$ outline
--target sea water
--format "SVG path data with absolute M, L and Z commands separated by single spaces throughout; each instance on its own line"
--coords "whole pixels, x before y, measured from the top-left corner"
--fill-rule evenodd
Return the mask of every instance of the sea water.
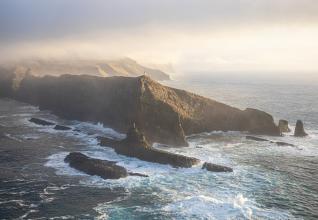
M 304 138 L 294 138 L 290 132 L 283 137 L 262 136 L 270 140 L 287 142 L 295 145 L 295 147 L 281 146 L 271 143 L 246 140 L 246 133 L 215 131 L 192 135 L 187 138 L 191 146 L 183 148 L 169 148 L 158 145 L 154 146 L 174 153 L 196 157 L 204 161 L 233 167 L 234 173 L 214 173 L 201 169 L 201 164 L 188 169 L 150 163 L 116 154 L 111 148 L 99 146 L 96 137 L 100 135 L 119 138 L 126 137 L 105 125 L 63 120 L 47 112 L 42 112 L 29 105 L 5 99 L 0 100 L 0 125 L 19 128 L 20 132 L 15 131 L 7 134 L 9 138 L 15 138 L 23 143 L 31 140 L 31 145 L 46 148 L 42 158 L 31 160 L 21 159 L 18 172 L 25 172 L 21 179 L 1 178 L 0 216 L 7 219 L 14 210 L 22 207 L 23 211 L 18 217 L 26 219 L 32 218 L 45 219 L 198 219 L 318 219 L 318 86 L 307 84 L 288 84 L 276 82 L 245 82 L 239 81 L 193 79 L 165 82 L 167 85 L 192 91 L 242 109 L 249 107 L 257 108 L 272 113 L 276 122 L 280 119 L 286 119 L 290 122 L 292 130 L 297 119 L 303 120 L 309 136 Z M 104 180 L 95 176 L 89 176 L 70 167 L 63 160 L 70 151 L 79 151 L 91 157 L 115 161 L 120 165 L 126 167 L 129 171 L 147 174 L 148 178 L 132 176 L 117 180 Z M 40 117 L 75 128 L 71 131 L 56 131 L 51 127 L 41 127 L 27 121 L 31 116 Z M 31 172 L 35 169 L 38 171 L 36 175 Z M 33 192 L 32 196 L 27 193 Z

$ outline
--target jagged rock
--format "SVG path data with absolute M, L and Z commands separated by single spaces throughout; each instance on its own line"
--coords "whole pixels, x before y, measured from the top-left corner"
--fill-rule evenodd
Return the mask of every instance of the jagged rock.
M 289 132 L 291 131 L 289 127 L 288 122 L 287 120 L 279 120 L 279 124 L 278 126 L 281 133 L 285 132 Z
M 71 130 L 72 128 L 65 126 L 61 125 L 57 125 L 53 128 L 56 130 L 63 130 L 63 131 L 67 130 Z
M 261 141 L 264 142 L 269 141 L 269 140 L 257 137 L 253 136 L 246 136 L 246 139 L 251 140 L 257 141 Z
M 305 132 L 303 122 L 301 120 L 297 120 L 295 129 L 294 134 L 294 136 L 299 137 L 303 137 L 309 135 Z
M 120 166 L 116 165 L 116 162 L 103 160 L 95 159 L 90 158 L 83 154 L 78 152 L 72 152 L 65 158 L 65 162 L 69 163 L 71 167 L 90 175 L 96 175 L 101 177 L 104 179 L 117 179 L 122 178 L 127 176 L 128 174 L 125 168 Z
M 210 163 L 205 162 L 202 167 L 202 169 L 205 169 L 212 172 L 233 172 L 233 169 L 229 167 L 218 165 Z
M 255 134 L 280 135 L 280 131 L 275 124 L 272 116 L 264 112 L 254 109 L 241 110 L 189 92 L 164 86 L 145 76 L 133 78 L 129 77 L 100 77 L 83 75 L 79 76 L 71 75 L 36 77 L 28 75 L 19 83 L 19 86 L 9 97 L 38 106 L 43 110 L 49 110 L 58 116 L 73 120 L 100 122 L 124 133 L 134 121 L 137 127 L 141 130 L 150 143 L 159 143 L 177 146 L 187 146 L 186 135 L 216 130 L 229 131 L 247 131 Z M 0 95 L 2 89 L 0 86 Z
M 131 157 L 134 157 L 145 161 L 158 163 L 163 164 L 168 164 L 175 167 L 185 167 L 187 168 L 199 163 L 201 161 L 195 158 L 171 153 L 156 149 L 150 146 L 145 137 L 134 125 L 129 130 L 125 139 L 120 141 L 114 142 L 108 139 L 101 139 L 101 145 L 114 148 L 116 153 Z
M 29 121 L 38 125 L 46 126 L 50 126 L 55 125 L 54 123 L 41 119 L 37 118 L 31 118 Z

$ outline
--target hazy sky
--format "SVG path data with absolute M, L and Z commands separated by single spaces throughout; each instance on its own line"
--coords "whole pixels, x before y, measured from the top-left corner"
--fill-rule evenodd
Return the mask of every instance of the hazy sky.
M 0 59 L 4 61 L 14 58 L 39 57 L 59 57 L 104 58 L 128 56 L 143 63 L 172 63 L 178 72 L 214 71 L 263 72 L 311 72 L 311 76 L 318 72 L 318 0 L 312 0 L 138 0 L 0 0 Z

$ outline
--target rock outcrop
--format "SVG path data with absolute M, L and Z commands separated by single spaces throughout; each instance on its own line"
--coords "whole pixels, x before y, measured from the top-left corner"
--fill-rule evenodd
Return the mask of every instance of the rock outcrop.
M 29 121 L 35 124 L 45 126 L 52 126 L 56 124 L 53 123 L 42 119 L 36 118 L 31 118 Z
M 219 165 L 211 163 L 209 163 L 205 162 L 202 167 L 202 169 L 203 169 L 213 172 L 233 172 L 233 169 L 229 167 Z
M 91 158 L 81 153 L 77 152 L 72 152 L 65 158 L 65 162 L 69 163 L 71 167 L 90 175 L 96 175 L 101 177 L 104 179 L 117 179 L 126 177 L 129 175 L 145 177 L 147 177 L 147 175 L 136 173 L 130 173 L 123 167 L 116 165 L 116 162 Z
M 128 173 L 124 167 L 118 166 L 117 167 L 116 162 L 103 160 L 95 159 L 90 158 L 83 154 L 78 152 L 72 152 L 74 153 L 70 153 L 65 159 L 65 162 L 69 163 L 71 167 L 90 175 L 96 175 L 101 177 L 105 179 L 117 179 L 122 178 L 128 176 Z
M 50 76 L 36 77 L 28 74 L 18 84 L 12 92 L 3 92 L 0 86 L 0 95 L 5 94 L 12 98 L 38 106 L 43 110 L 49 110 L 58 116 L 73 120 L 100 122 L 121 132 L 125 132 L 134 122 L 151 144 L 155 142 L 177 146 L 187 146 L 185 135 L 215 130 L 230 131 L 247 131 L 254 134 L 280 135 L 279 128 L 275 124 L 272 116 L 262 111 L 251 109 L 241 110 L 189 92 L 164 86 L 146 76 L 136 77 L 107 77 L 64 75 L 57 77 Z M 5 83 L 0 81 L 0 83 L 7 85 L 9 79 Z
M 129 129 L 126 139 L 119 141 L 111 140 L 107 138 L 106 139 L 100 138 L 102 146 L 105 146 L 114 148 L 115 152 L 119 154 L 140 159 L 145 161 L 163 164 L 167 164 L 176 167 L 183 167 L 188 168 L 199 163 L 201 161 L 195 158 L 167 152 L 151 147 L 147 141 L 144 135 L 134 126 Z
M 16 73 L 23 74 L 29 73 L 33 75 L 41 77 L 45 75 L 49 75 L 58 76 L 63 74 L 82 75 L 92 75 L 105 77 L 116 76 L 120 76 L 135 77 L 146 74 L 156 80 L 169 80 L 170 78 L 168 74 L 158 69 L 146 67 L 138 63 L 134 60 L 129 58 L 122 58 L 120 59 L 107 60 L 79 59 L 62 60 L 54 59 L 34 59 L 8 63 L 2 68 L 12 69 L 10 70 Z
M 61 125 L 57 125 L 53 128 L 56 130 L 66 131 L 67 130 L 71 130 L 72 128 L 65 126 Z
M 279 120 L 279 122 L 278 126 L 281 133 L 286 133 L 291 131 L 289 127 L 288 121 L 286 120 Z
M 303 122 L 301 120 L 297 120 L 295 129 L 294 134 L 294 136 L 299 137 L 303 137 L 309 135 L 305 132 Z

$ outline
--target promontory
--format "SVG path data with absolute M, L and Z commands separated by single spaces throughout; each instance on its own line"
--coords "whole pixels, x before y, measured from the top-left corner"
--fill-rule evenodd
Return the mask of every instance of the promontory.
M 164 86 L 147 76 L 131 77 L 116 76 L 112 77 L 103 77 L 83 75 L 69 75 L 37 77 L 27 73 L 23 76 L 14 74 L 8 70 L 0 69 L 0 97 L 8 97 L 37 106 L 42 110 L 48 110 L 57 115 L 67 119 L 96 122 L 100 122 L 120 132 L 126 133 L 133 123 L 142 132 L 150 143 L 157 142 L 177 146 L 187 146 L 185 136 L 195 133 L 220 130 L 225 131 L 246 131 L 253 134 L 280 135 L 280 131 L 270 114 L 259 110 L 250 108 L 243 110 L 185 91 Z

